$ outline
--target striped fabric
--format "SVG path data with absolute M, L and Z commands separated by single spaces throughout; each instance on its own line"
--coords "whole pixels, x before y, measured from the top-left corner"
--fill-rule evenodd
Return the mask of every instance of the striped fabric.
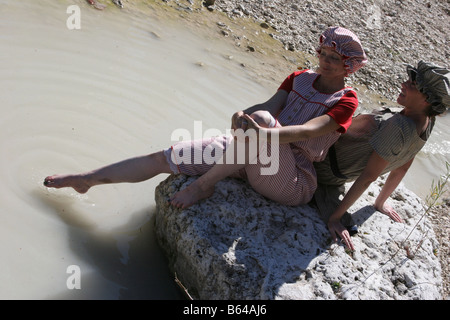
M 450 72 L 447 68 L 441 67 L 429 62 L 419 61 L 417 69 L 410 65 L 407 65 L 407 72 L 411 80 L 415 81 L 418 90 L 427 96 L 427 100 L 432 106 L 435 115 L 444 113 L 448 107 L 450 109 Z
M 351 87 L 347 87 L 333 94 L 323 94 L 316 90 L 313 85 L 319 75 L 313 71 L 307 70 L 298 74 L 294 79 L 292 90 L 289 94 L 286 107 L 282 111 L 278 117 L 278 121 L 282 126 L 303 124 L 312 119 L 324 114 L 329 114 L 336 119 L 332 114 L 334 109 L 340 107 L 337 103 L 348 93 L 354 94 L 354 99 L 353 104 L 347 106 L 347 119 L 351 119 L 352 115 L 358 104 L 356 95 Z M 305 155 L 311 162 L 322 161 L 325 157 L 328 149 L 340 136 L 339 132 L 333 132 L 326 135 L 304 141 L 300 141 L 292 144 L 292 147 L 298 150 L 298 152 L 304 151 Z
M 256 163 L 246 165 L 244 169 L 232 175 L 234 177 L 246 178 L 250 184 L 257 192 L 270 199 L 286 205 L 297 205 L 306 203 L 310 201 L 317 186 L 315 169 L 312 162 L 321 160 L 325 158 L 327 150 L 340 136 L 340 132 L 332 132 L 323 136 L 306 141 L 280 145 L 278 150 L 279 156 L 274 157 L 274 161 L 278 161 L 277 166 L 278 170 L 271 175 L 261 175 L 261 169 L 269 167 L 274 164 L 266 164 L 258 158 Z M 289 94 L 286 105 L 278 116 L 278 126 L 283 126 L 303 124 L 311 119 L 329 112 L 338 105 L 342 97 L 353 89 L 345 88 L 333 94 L 323 94 L 314 89 L 313 84 L 319 75 L 308 70 L 295 76 L 293 80 L 292 89 Z M 205 161 L 201 164 L 189 164 L 178 161 L 186 156 L 183 152 L 189 151 L 191 163 L 193 163 L 194 158 L 212 146 L 212 150 L 225 150 L 230 145 L 231 137 L 221 136 L 199 141 L 181 141 L 164 151 L 173 173 L 183 173 L 189 175 L 201 175 L 207 172 L 214 164 L 207 164 Z M 354 110 L 357 105 L 357 100 L 355 97 L 354 106 L 347 108 L 348 112 L 347 118 L 351 119 Z M 259 150 L 264 153 L 271 157 L 272 146 L 268 145 L 266 150 Z
M 329 47 L 335 49 L 338 53 L 344 57 L 344 63 L 348 75 L 355 72 L 367 63 L 367 58 L 358 37 L 351 31 L 341 27 L 330 27 L 319 37 L 319 47 L 316 49 L 319 54 L 322 47 Z
M 347 179 L 339 178 L 334 175 L 331 169 L 330 159 L 327 157 L 323 162 L 315 163 L 318 180 L 321 183 L 329 185 L 341 185 L 349 181 L 353 181 L 359 177 L 365 168 L 369 158 L 374 151 L 381 157 L 390 163 L 381 174 L 389 172 L 401 166 L 411 160 L 421 149 L 425 144 L 429 136 L 434 125 L 434 117 L 431 121 L 425 133 L 420 137 L 417 133 L 414 121 L 399 113 L 391 113 L 388 109 L 382 113 L 364 114 L 356 116 L 346 134 L 342 135 L 335 144 L 337 165 L 341 174 L 347 177 Z

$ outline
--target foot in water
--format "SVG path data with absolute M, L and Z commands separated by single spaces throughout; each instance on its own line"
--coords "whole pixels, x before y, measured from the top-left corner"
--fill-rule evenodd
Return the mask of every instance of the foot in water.
M 91 187 L 82 176 L 78 175 L 54 175 L 45 178 L 44 182 L 44 186 L 51 188 L 60 188 L 71 187 L 77 192 L 82 194 L 87 192 Z
M 186 188 L 176 193 L 170 200 L 171 205 L 175 206 L 175 207 L 184 209 L 189 207 L 195 204 L 199 201 L 208 198 L 213 195 L 214 191 L 214 187 L 208 188 L 202 188 L 194 182 Z

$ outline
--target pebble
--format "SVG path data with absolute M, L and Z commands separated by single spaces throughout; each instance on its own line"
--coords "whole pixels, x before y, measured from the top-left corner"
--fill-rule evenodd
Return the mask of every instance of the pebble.
M 396 101 L 398 91 L 392 89 L 400 86 L 400 80 L 396 75 L 405 73 L 405 63 L 416 65 L 421 60 L 430 61 L 446 67 L 450 56 L 450 46 L 448 40 L 450 5 L 449 1 L 431 0 L 426 2 L 418 1 L 381 0 L 374 2 L 338 0 L 334 1 L 306 0 L 300 2 L 293 0 L 266 1 L 232 0 L 213 1 L 208 0 L 203 2 L 206 7 L 214 6 L 215 10 L 223 12 L 232 18 L 249 18 L 259 23 L 262 29 L 272 28 L 278 32 L 270 34 L 282 43 L 286 50 L 301 51 L 314 54 L 313 48 L 317 47 L 318 36 L 329 26 L 339 25 L 353 31 L 360 39 L 369 58 L 368 64 L 358 72 L 350 77 L 351 82 L 362 84 L 391 100 Z M 230 36 L 231 30 L 226 30 L 222 35 Z M 223 22 L 218 22 L 218 27 L 226 28 Z

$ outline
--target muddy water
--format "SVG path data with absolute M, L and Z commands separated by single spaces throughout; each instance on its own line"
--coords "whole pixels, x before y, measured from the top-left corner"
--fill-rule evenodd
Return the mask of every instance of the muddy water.
M 178 299 L 180 295 L 166 266 L 166 262 L 156 243 L 153 227 L 154 188 L 166 175 L 138 184 L 124 184 L 98 187 L 81 196 L 71 189 L 63 190 L 46 189 L 42 184 L 43 178 L 49 174 L 80 172 L 130 157 L 160 150 L 170 145 L 172 132 L 179 127 L 194 132 L 194 121 L 202 121 L 203 130 L 214 128 L 225 133 L 232 113 L 268 98 L 276 88 L 276 83 L 262 85 L 240 62 L 249 59 L 217 39 L 207 38 L 189 30 L 180 23 L 166 23 L 163 18 L 125 9 L 98 11 L 91 8 L 83 1 L 76 1 L 81 10 L 81 29 L 68 30 L 66 22 L 70 15 L 66 11 L 73 1 L 1 0 L 0 9 L 0 248 L 3 255 L 0 261 L 0 299 L 75 299 Z M 449 116 L 437 125 L 437 132 L 418 159 L 415 170 L 406 179 L 408 186 L 416 192 L 427 192 L 431 177 L 439 176 L 444 160 L 449 160 Z
M 167 299 L 180 297 L 167 268 L 165 260 L 156 244 L 152 225 L 154 205 L 154 188 L 165 176 L 136 185 L 126 184 L 95 188 L 82 196 L 71 190 L 48 190 L 42 186 L 43 178 L 49 174 L 85 171 L 126 158 L 160 150 L 170 145 L 173 130 L 179 128 L 193 129 L 194 121 L 202 120 L 203 129 L 217 128 L 225 133 L 232 113 L 269 97 L 271 92 L 251 79 L 234 58 L 235 54 L 214 41 L 204 39 L 172 23 L 165 25 L 146 16 L 118 10 L 96 11 L 81 1 L 81 29 L 69 30 L 66 25 L 68 1 L 2 1 L 0 8 L 0 149 L 0 244 L 3 255 L 0 261 L 0 298 L 42 299 L 53 298 L 142 298 Z M 69 289 L 76 284 L 76 271 L 70 266 L 77 266 L 81 277 L 81 289 Z

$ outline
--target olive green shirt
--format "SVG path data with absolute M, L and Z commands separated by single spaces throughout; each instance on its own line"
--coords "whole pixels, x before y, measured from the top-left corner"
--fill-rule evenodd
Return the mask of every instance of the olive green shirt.
M 331 185 L 340 185 L 357 179 L 366 167 L 369 158 L 374 150 L 381 158 L 389 162 L 382 174 L 389 172 L 403 165 L 412 159 L 422 148 L 431 133 L 435 120 L 436 119 L 432 118 L 425 132 L 420 137 L 417 132 L 415 122 L 401 113 L 392 113 L 389 109 L 368 114 L 362 114 L 355 117 L 351 125 L 346 133 L 342 135 L 334 145 L 336 159 L 334 162 L 329 152 L 325 160 L 321 162 L 315 163 L 315 167 L 319 183 Z M 343 177 L 337 177 L 340 175 L 332 171 L 331 167 L 333 162 Z

